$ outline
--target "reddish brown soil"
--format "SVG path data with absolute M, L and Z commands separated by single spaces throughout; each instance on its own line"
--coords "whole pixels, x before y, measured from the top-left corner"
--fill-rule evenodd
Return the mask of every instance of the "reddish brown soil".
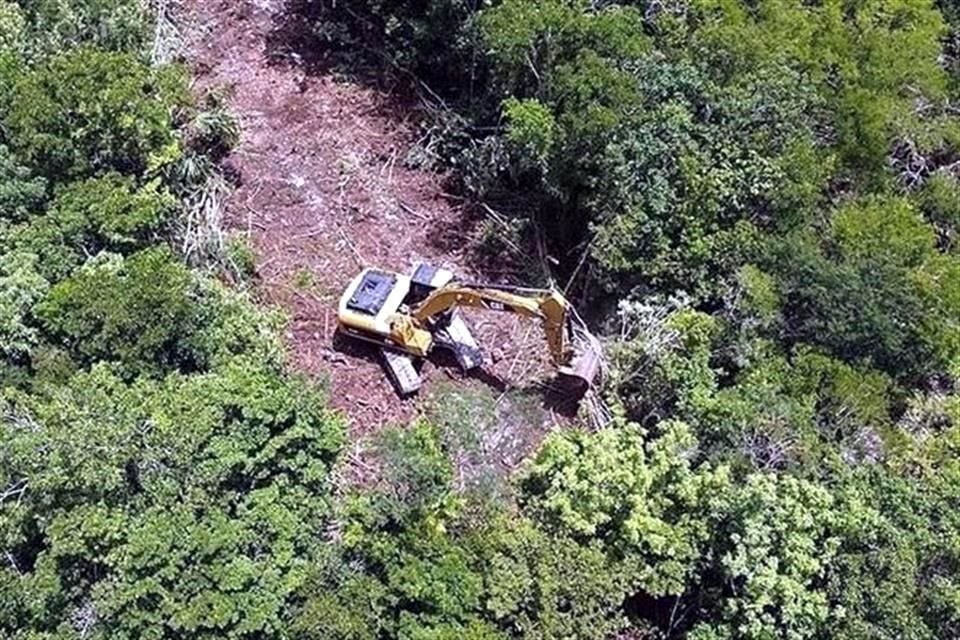
M 266 45 L 283 9 L 278 0 L 192 2 L 190 21 L 196 33 L 190 46 L 191 58 L 201 87 L 224 87 L 231 93 L 230 106 L 243 125 L 242 140 L 226 162 L 239 173 L 241 183 L 227 203 L 228 218 L 239 231 L 248 234 L 257 255 L 258 293 L 264 301 L 281 306 L 293 318 L 287 338 L 293 367 L 329 382 L 332 403 L 349 415 L 355 436 L 389 423 L 404 422 L 416 416 L 419 400 L 400 400 L 386 379 L 373 349 L 335 339 L 336 305 L 341 292 L 363 264 L 406 272 L 418 261 L 427 261 L 470 276 L 465 253 L 471 231 L 460 212 L 443 193 L 443 176 L 406 167 L 404 161 L 413 143 L 413 111 L 375 89 L 336 80 L 332 74 L 309 73 L 294 62 L 278 63 Z M 516 385 L 540 376 L 544 372 L 545 348 L 540 328 L 506 315 L 470 315 L 469 319 L 482 345 L 496 360 L 476 378 L 463 384 Z M 424 373 L 428 390 L 432 379 L 460 376 L 456 370 L 440 363 L 426 363 Z M 550 419 L 533 430 L 549 428 Z

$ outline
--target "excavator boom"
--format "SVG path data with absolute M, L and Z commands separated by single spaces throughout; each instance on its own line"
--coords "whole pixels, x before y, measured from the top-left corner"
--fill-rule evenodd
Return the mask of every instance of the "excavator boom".
M 570 356 L 565 331 L 569 304 L 560 292 L 551 290 L 535 291 L 523 295 L 513 292 L 519 290 L 480 284 L 463 284 L 453 283 L 435 291 L 413 310 L 412 315 L 418 322 L 424 323 L 432 318 L 459 307 L 483 308 L 488 310 L 514 313 L 527 317 L 539 319 L 543 322 L 549 350 L 554 363 L 559 366 L 565 363 Z

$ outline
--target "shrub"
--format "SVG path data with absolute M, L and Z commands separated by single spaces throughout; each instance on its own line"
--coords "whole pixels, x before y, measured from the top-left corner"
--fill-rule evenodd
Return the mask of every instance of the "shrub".
M 39 334 L 32 318 L 33 305 L 43 298 L 49 288 L 49 283 L 36 272 L 36 255 L 20 253 L 0 254 L 0 354 L 12 360 L 19 360 L 30 354 L 32 350 L 39 342 Z
M 41 178 L 33 176 L 32 172 L 26 167 L 22 165 L 6 146 L 0 144 L 0 219 L 17 222 L 22 220 L 32 213 L 37 213 L 46 198 L 46 182 Z
M 911 203 L 901 199 L 869 199 L 844 207 L 836 213 L 822 239 L 811 232 L 793 235 L 776 246 L 770 259 L 785 305 L 782 331 L 792 340 L 822 345 L 844 360 L 867 363 L 908 384 L 914 384 L 926 377 L 950 369 L 958 353 L 956 329 L 950 319 L 960 313 L 954 274 L 960 266 L 956 259 L 937 253 L 933 227 L 925 223 Z
M 0 399 L 0 436 L 4 444 L 0 464 L 0 483 L 28 478 L 30 489 L 14 504 L 4 504 L 0 536 L 9 563 L 0 568 L 0 632 L 11 638 L 39 637 L 45 629 L 67 629 L 81 619 L 97 632 L 127 637 L 256 639 L 271 635 L 285 626 L 284 615 L 309 568 L 326 549 L 317 534 L 329 517 L 329 472 L 342 443 L 343 426 L 311 388 L 249 361 L 236 361 L 217 373 L 127 384 L 103 364 L 35 395 L 17 394 L 12 404 Z
M 49 61 L 23 72 L 13 85 L 11 105 L 3 120 L 11 146 L 22 159 L 53 182 L 64 182 L 113 171 L 140 176 L 148 167 L 152 156 L 177 145 L 173 124 L 173 111 L 187 102 L 186 87 L 180 70 L 173 68 L 151 69 L 129 54 L 104 52 L 93 49 L 79 49 L 57 55 Z
M 54 281 L 64 278 L 88 256 L 107 250 L 119 253 L 128 253 L 155 242 L 176 209 L 176 202 L 156 180 L 138 188 L 135 180 L 114 174 L 70 184 L 59 191 L 45 214 L 36 216 L 14 230 L 12 240 L 17 247 L 41 255 L 40 267 L 45 276 Z
M 196 282 L 189 270 L 176 259 L 167 247 L 158 247 L 144 250 L 126 259 L 118 255 L 102 254 L 67 279 L 55 285 L 36 309 L 37 316 L 52 339 L 61 340 L 82 363 L 89 365 L 101 360 L 117 361 L 125 377 L 131 378 L 141 374 L 156 375 L 171 369 L 193 370 L 200 366 L 202 357 L 195 343 L 204 324 L 202 303 L 196 297 Z
M 150 12 L 146 10 L 144 4 L 122 0 L 21 0 L 19 4 L 30 27 L 26 32 L 29 39 L 28 51 L 35 56 L 43 56 L 79 46 L 90 45 L 107 50 L 115 51 L 138 52 L 144 47 L 150 34 Z

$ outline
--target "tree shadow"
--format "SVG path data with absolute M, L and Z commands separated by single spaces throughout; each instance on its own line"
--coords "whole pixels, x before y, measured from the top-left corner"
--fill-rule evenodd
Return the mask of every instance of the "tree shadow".
M 377 52 L 388 45 L 378 40 L 382 25 L 369 25 L 371 18 L 353 12 L 348 3 L 317 2 L 313 0 L 284 0 L 282 7 L 273 17 L 272 29 L 265 38 L 265 50 L 270 64 L 298 70 L 308 77 L 334 76 L 377 91 L 379 99 L 373 114 L 392 119 L 408 120 L 419 126 L 418 137 L 444 139 L 448 136 L 462 137 L 464 142 L 476 134 L 467 121 L 452 125 L 442 114 L 447 113 L 459 122 L 443 101 L 415 76 L 389 62 L 386 54 Z M 449 254 L 462 254 L 472 270 L 501 279 L 511 275 L 514 283 L 519 283 L 516 276 L 529 275 L 529 260 L 526 264 L 519 258 L 536 254 L 530 246 L 515 247 L 508 252 L 477 242 L 479 226 L 487 217 L 481 206 L 464 197 L 467 192 L 459 171 L 450 171 L 442 157 L 449 149 L 449 142 L 444 142 L 440 151 L 430 152 L 426 162 L 438 167 L 423 166 L 423 170 L 434 174 L 448 205 L 460 213 L 455 219 L 431 220 L 433 227 L 428 239 L 432 247 Z M 489 203 L 509 217 L 533 205 L 518 194 L 524 191 L 502 185 L 488 195 Z
M 270 64 L 298 69 L 308 76 L 339 75 L 359 84 L 381 90 L 394 97 L 401 95 L 409 101 L 412 96 L 409 79 L 405 79 L 386 63 L 386 56 L 375 56 L 376 44 L 370 41 L 374 36 L 375 30 L 356 27 L 364 24 L 364 18 L 356 14 L 350 7 L 350 2 L 318 2 L 314 0 L 284 0 L 282 8 L 274 14 L 271 29 L 265 39 L 266 54 Z
M 321 37 L 317 30 L 316 26 L 328 11 L 323 4 L 306 0 L 285 0 L 282 9 L 275 14 L 271 31 L 266 35 L 265 44 L 267 57 L 272 65 L 296 67 L 311 75 L 330 73 L 340 62 L 337 52 L 328 39 Z
M 433 221 L 427 238 L 432 248 L 447 254 L 461 255 L 466 267 L 478 275 L 480 280 L 490 283 L 532 287 L 545 286 L 543 266 L 540 262 L 535 248 L 525 239 L 515 244 L 509 239 L 503 241 L 498 239 L 498 231 L 481 204 L 465 200 L 456 195 L 459 186 L 454 184 L 446 188 L 453 193 L 449 201 L 458 200 L 457 204 L 450 205 L 457 211 L 457 217 Z
M 563 375 L 556 375 L 542 386 L 542 404 L 543 408 L 551 411 L 569 420 L 576 418 L 579 412 L 580 403 L 584 396 L 586 389 Z

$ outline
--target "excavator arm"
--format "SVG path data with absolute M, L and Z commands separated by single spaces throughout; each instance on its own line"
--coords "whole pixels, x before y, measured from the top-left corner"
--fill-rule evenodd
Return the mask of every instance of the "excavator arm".
M 566 334 L 569 304 L 560 292 L 553 290 L 532 290 L 480 284 L 463 284 L 454 282 L 435 290 L 412 311 L 411 315 L 420 325 L 457 307 L 469 307 L 509 312 L 541 320 L 544 326 L 549 350 L 555 365 L 560 366 L 568 364 L 572 356 L 570 345 Z

